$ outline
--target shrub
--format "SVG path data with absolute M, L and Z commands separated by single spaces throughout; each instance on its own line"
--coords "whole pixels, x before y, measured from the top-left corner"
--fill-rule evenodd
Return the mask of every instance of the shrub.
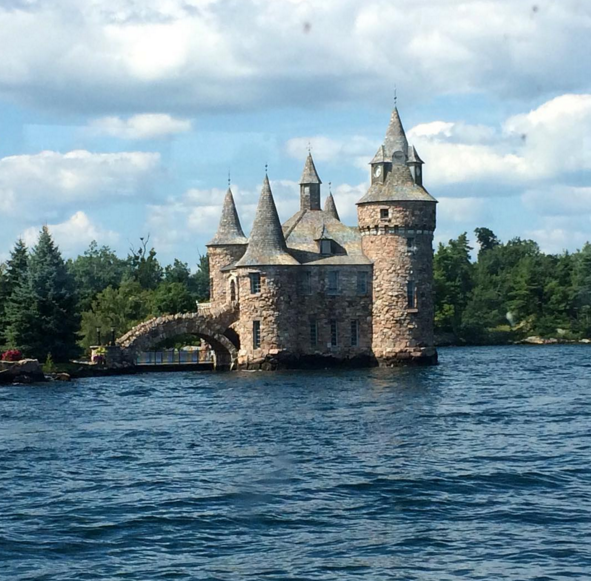
M 22 353 L 17 349 L 9 349 L 3 353 L 1 359 L 4 361 L 9 361 L 13 362 L 20 361 L 23 357 L 22 358 Z

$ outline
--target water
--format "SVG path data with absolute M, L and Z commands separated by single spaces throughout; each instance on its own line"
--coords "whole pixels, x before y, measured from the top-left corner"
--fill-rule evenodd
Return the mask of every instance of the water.
M 443 349 L 439 368 L 267 374 L 161 374 L 85 380 L 46 387 L 0 388 L 0 580 L 156 580 L 197 579 L 224 580 L 446 580 L 465 579 L 555 580 L 591 578 L 591 379 L 591 347 L 550 347 Z

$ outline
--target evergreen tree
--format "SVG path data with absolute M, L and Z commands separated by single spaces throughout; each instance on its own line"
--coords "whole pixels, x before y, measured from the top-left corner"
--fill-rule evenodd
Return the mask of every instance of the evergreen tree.
M 28 263 L 28 250 L 23 240 L 19 238 L 11 252 L 10 257 L 2 271 L 0 287 L 0 343 L 8 347 L 7 326 L 7 313 L 15 291 L 18 287 L 22 285 L 27 275 Z
M 66 361 L 77 354 L 76 342 L 79 325 L 74 280 L 68 271 L 59 251 L 52 239 L 46 226 L 41 230 L 38 242 L 30 256 L 27 275 L 12 293 L 12 299 L 7 306 L 8 337 L 11 344 L 21 349 L 23 353 L 43 361 L 51 354 L 56 362 Z

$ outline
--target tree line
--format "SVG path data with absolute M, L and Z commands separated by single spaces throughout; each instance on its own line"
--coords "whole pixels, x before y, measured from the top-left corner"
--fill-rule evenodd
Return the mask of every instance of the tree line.
M 21 239 L 17 241 L 6 263 L 0 265 L 0 346 L 2 350 L 17 349 L 25 356 L 45 361 L 49 355 L 55 362 L 65 362 L 80 355 L 90 346 L 96 344 L 99 336 L 104 340 L 110 338 L 112 331 L 120 336 L 137 324 L 154 316 L 194 311 L 196 302 L 207 300 L 209 293 L 209 272 L 207 256 L 201 256 L 193 274 L 188 264 L 178 260 L 164 267 L 159 263 L 155 248 L 149 248 L 149 239 L 140 239 L 139 248 L 131 248 L 127 258 L 121 259 L 107 246 L 99 246 L 94 241 L 83 254 L 73 259 L 65 261 L 46 227 L 41 230 L 36 246 L 29 250 Z
M 57 362 L 64 362 L 80 355 L 100 337 L 107 340 L 114 331 L 118 337 L 137 324 L 154 316 L 194 311 L 196 302 L 207 300 L 209 295 L 209 270 L 207 256 L 201 256 L 194 274 L 187 264 L 178 260 L 164 267 L 158 262 L 156 250 L 149 247 L 149 239 L 141 239 L 138 248 L 131 248 L 127 258 L 120 258 L 107 246 L 99 246 L 94 241 L 81 256 L 64 261 L 47 228 L 43 228 L 34 247 L 29 250 L 21 239 L 17 241 L 6 263 L 0 265 L 0 346 L 2 350 L 17 349 L 25 355 L 44 361 L 49 354 Z M 507 343 L 532 335 L 576 340 L 591 337 L 591 245 L 587 244 L 578 252 L 555 255 L 543 253 L 534 241 L 515 238 L 503 244 L 489 228 L 477 228 L 475 232 L 479 250 L 474 260 L 467 233 L 438 246 L 434 256 L 435 320 L 439 342 L 459 344 L 484 344 Z

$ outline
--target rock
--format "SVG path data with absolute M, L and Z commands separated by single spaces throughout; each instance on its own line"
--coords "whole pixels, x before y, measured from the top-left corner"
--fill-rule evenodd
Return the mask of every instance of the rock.
M 585 344 L 591 344 L 591 339 L 589 339 L 585 338 L 585 339 L 580 340 L 580 343 Z
M 537 345 L 541 345 L 545 344 L 545 340 L 542 338 L 538 336 L 531 336 L 524 339 L 523 339 L 522 343 L 526 344 Z
M 47 380 L 38 361 L 33 359 L 26 359 L 16 362 L 2 362 L 0 374 L 0 383 L 23 383 L 42 382 Z
M 67 382 L 71 381 L 71 376 L 67 373 L 63 372 L 65 373 L 57 373 L 53 375 L 53 379 L 57 381 L 63 381 Z

